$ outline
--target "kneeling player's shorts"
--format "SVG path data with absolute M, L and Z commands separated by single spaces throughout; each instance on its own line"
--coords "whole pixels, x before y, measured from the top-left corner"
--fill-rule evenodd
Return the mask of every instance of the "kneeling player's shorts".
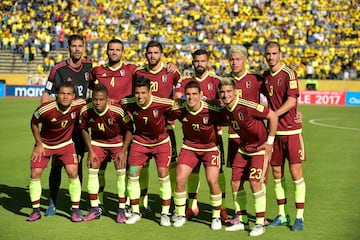
M 72 143 L 58 149 L 50 149 L 45 147 L 45 154 L 41 157 L 41 161 L 33 162 L 32 160 L 31 164 L 31 168 L 46 168 L 51 157 L 52 157 L 59 160 L 65 165 L 75 164 L 77 165 L 78 164 L 78 160 L 77 156 L 75 152 L 74 144 Z
M 280 166 L 278 165 L 283 165 L 285 163 L 285 159 L 289 159 L 288 160 L 290 164 L 301 163 L 306 160 L 303 137 L 302 133 L 298 133 L 300 134 L 290 135 L 276 135 L 274 143 L 274 148 L 271 161 L 271 165 Z
M 183 164 L 187 165 L 192 168 L 194 168 L 198 165 L 199 161 L 203 163 L 205 167 L 216 167 L 220 168 L 220 152 L 219 150 L 209 151 L 193 151 L 188 149 L 182 148 L 179 155 L 178 160 L 178 165 Z
M 171 156 L 171 145 L 170 140 L 166 142 L 158 145 L 152 146 L 145 146 L 140 144 L 136 142 L 132 142 L 132 145 L 130 151 L 128 160 L 129 164 L 129 166 L 143 166 L 149 158 L 154 157 L 157 167 L 168 168 L 169 168 Z
M 121 146 L 113 147 L 101 147 L 92 145 L 92 148 L 98 157 L 100 163 L 101 163 L 106 160 L 107 161 L 111 160 L 110 161 L 115 159 L 120 152 L 121 152 L 122 148 Z
M 232 181 L 244 181 L 246 180 L 259 182 L 263 183 L 267 183 L 268 177 L 269 161 L 265 157 L 263 151 L 261 151 L 256 153 L 252 153 L 248 155 L 243 153 L 238 152 L 236 156 L 232 165 Z

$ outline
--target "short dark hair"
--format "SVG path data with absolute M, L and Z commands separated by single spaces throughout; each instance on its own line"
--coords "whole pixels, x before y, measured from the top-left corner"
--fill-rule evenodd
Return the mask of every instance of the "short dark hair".
M 269 41 L 271 42 L 267 42 L 265 46 L 265 52 L 267 48 L 270 47 L 277 47 L 280 53 L 281 51 L 280 44 L 278 42 L 274 41 Z
M 197 50 L 192 53 L 192 57 L 194 58 L 196 56 L 202 55 L 206 55 L 208 59 L 209 57 L 209 52 L 207 50 L 203 49 L 199 49 Z
M 59 93 L 60 89 L 63 88 L 71 88 L 74 94 L 75 92 L 75 87 L 69 82 L 61 82 L 59 85 L 59 86 L 56 91 L 56 93 Z
M 150 80 L 147 78 L 143 76 L 141 76 L 137 78 L 134 83 L 134 90 L 137 87 L 141 87 L 146 86 L 150 91 Z
M 112 43 L 120 43 L 122 47 L 123 51 L 124 49 L 124 44 L 123 43 L 120 39 L 114 38 L 110 40 L 107 44 L 107 52 L 109 48 L 109 45 Z
M 146 52 L 148 52 L 149 48 L 154 47 L 158 47 L 161 53 L 163 53 L 163 48 L 160 42 L 159 42 L 155 40 L 150 40 L 152 41 L 149 41 L 146 47 Z
M 84 43 L 85 41 L 83 37 L 79 34 L 73 34 L 69 36 L 68 41 L 68 46 L 70 46 L 72 42 L 72 41 L 76 40 L 80 40 Z
M 108 94 L 108 90 L 107 88 L 104 84 L 100 83 L 99 83 L 95 85 L 93 90 L 93 94 L 97 92 L 103 92 L 107 95 L 106 96 L 110 95 Z
M 191 81 L 187 83 L 184 88 L 185 88 L 185 92 L 188 88 L 196 88 L 200 91 L 198 92 L 201 92 L 201 88 L 198 82 L 194 81 Z

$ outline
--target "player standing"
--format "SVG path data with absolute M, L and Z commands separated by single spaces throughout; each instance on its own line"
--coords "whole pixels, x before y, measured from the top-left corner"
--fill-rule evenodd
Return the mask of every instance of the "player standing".
M 107 44 L 107 49 L 108 63 L 104 65 L 94 67 L 91 72 L 89 84 L 89 89 L 93 90 L 97 83 L 101 83 L 107 87 L 109 96 L 110 102 L 115 102 L 119 103 L 121 99 L 131 95 L 133 90 L 133 78 L 134 72 L 138 65 L 122 61 L 122 57 L 124 53 L 124 45 L 122 41 L 118 39 L 111 39 Z M 103 208 L 103 196 L 105 185 L 105 172 L 108 161 L 111 161 L 111 159 L 106 159 L 101 165 L 98 173 L 99 179 L 99 191 L 98 196 L 100 203 L 101 208 Z
M 160 42 L 153 40 L 146 45 L 146 54 L 147 64 L 136 69 L 134 74 L 136 79 L 141 76 L 148 78 L 150 80 L 151 88 L 151 92 L 153 96 L 172 99 L 173 94 L 173 90 L 180 78 L 180 74 L 175 65 L 171 64 L 164 65 L 161 61 L 163 54 L 163 47 Z M 176 140 L 174 131 L 175 123 L 167 121 L 167 131 L 170 137 L 172 149 L 171 161 L 169 172 L 172 184 L 173 184 L 172 188 L 174 191 L 177 152 L 176 145 Z M 151 210 L 148 204 L 147 198 L 148 196 L 148 180 L 149 182 L 148 172 L 149 164 L 147 163 L 143 168 L 140 179 L 141 193 L 141 197 L 140 204 L 143 214 Z
M 202 98 L 203 100 L 210 101 L 219 98 L 217 93 L 221 78 L 208 72 L 209 60 L 209 54 L 205 49 L 200 49 L 193 52 L 193 59 L 192 63 L 195 71 L 193 76 L 187 77 L 182 78 L 177 85 L 175 90 L 174 99 L 181 99 L 184 94 L 186 84 L 192 81 L 198 82 L 203 93 Z M 200 186 L 200 182 L 199 175 L 200 165 L 194 168 L 192 173 L 189 177 L 188 184 L 189 203 L 188 207 L 186 211 L 186 216 L 188 219 L 194 216 L 198 215 L 199 211 L 198 204 L 197 205 L 198 191 Z M 222 196 L 223 200 L 222 202 L 221 217 L 224 222 L 228 219 L 227 212 L 225 205 L 225 189 L 226 189 L 224 172 L 222 166 L 224 162 L 224 153 L 221 130 L 221 127 L 216 127 L 217 133 L 217 145 L 219 146 L 221 154 L 221 162 L 219 178 L 219 182 L 222 192 Z
M 64 82 L 69 82 L 74 86 L 76 98 L 87 98 L 89 77 L 92 66 L 91 61 L 82 58 L 85 48 L 84 38 L 80 35 L 74 34 L 69 36 L 68 41 L 69 58 L 55 65 L 51 71 L 40 101 L 43 103 L 50 101 L 50 95 L 57 92 L 61 83 Z M 61 181 L 61 175 L 62 163 L 53 158 L 53 161 L 49 177 L 50 199 L 49 206 L 44 216 L 53 216 L 56 212 L 56 205 L 57 195 Z M 78 172 L 80 183 L 82 180 L 82 161 L 85 151 L 85 145 L 82 139 L 81 132 L 76 130 L 73 133 L 72 137 L 75 144 L 75 148 L 79 161 Z
M 169 214 L 171 198 L 171 186 L 169 174 L 169 168 L 171 156 L 171 145 L 169 136 L 166 129 L 165 116 L 165 112 L 171 109 L 173 104 L 170 99 L 156 97 L 151 94 L 150 80 L 144 77 L 140 77 L 135 80 L 134 87 L 134 97 L 122 99 L 121 103 L 125 108 L 132 115 L 136 130 L 133 135 L 133 140 L 128 159 L 129 164 L 128 183 L 127 188 L 130 199 L 132 211 L 132 215 L 126 221 L 127 224 L 133 224 L 141 219 L 139 204 L 140 196 L 140 188 L 139 179 L 140 173 L 144 165 L 149 158 L 154 157 L 157 167 L 158 175 L 158 179 L 160 183 L 160 195 L 162 208 L 161 213 L 160 225 L 167 226 L 171 225 Z
M 220 152 L 216 144 L 216 130 L 214 124 L 218 122 L 218 118 L 220 117 L 219 110 L 212 106 L 201 100 L 203 94 L 200 88 L 200 84 L 195 81 L 191 81 L 184 86 L 185 92 L 186 103 L 178 109 L 172 111 L 170 115 L 170 119 L 178 119 L 182 124 L 183 136 L 183 145 L 178 158 L 178 162 L 176 172 L 176 190 L 174 194 L 174 200 L 175 204 L 176 216 L 173 227 L 182 227 L 186 221 L 185 209 L 187 196 L 186 191 L 186 186 L 188 178 L 192 171 L 200 165 L 204 164 L 206 176 L 210 191 L 210 197 L 212 209 L 212 218 L 211 229 L 216 230 L 221 229 L 222 225 L 220 218 L 221 205 L 222 201 L 222 195 L 218 180 L 219 178 L 219 171 L 221 163 L 220 158 Z
M 272 153 L 274 139 L 278 122 L 277 115 L 271 110 L 257 103 L 240 98 L 236 93 L 236 83 L 232 78 L 222 80 L 220 87 L 220 96 L 222 101 L 226 106 L 225 113 L 228 117 L 233 130 L 239 135 L 241 140 L 239 145 L 238 152 L 235 156 L 232 166 L 232 183 L 233 191 L 236 191 L 236 187 L 241 186 L 243 181 L 248 180 L 254 197 L 254 204 L 256 215 L 256 224 L 249 234 L 251 236 L 257 236 L 262 235 L 265 231 L 264 225 L 266 205 L 266 192 L 263 185 L 267 183 L 268 173 L 268 168 Z M 226 228 L 227 231 L 245 230 L 249 227 L 249 223 L 247 217 L 230 227 Z M 269 134 L 264 122 L 264 118 L 268 120 Z
M 302 162 L 305 161 L 305 154 L 301 123 L 296 121 L 297 115 L 297 99 L 299 95 L 299 91 L 297 73 L 281 62 L 281 52 L 280 45 L 276 42 L 270 42 L 265 45 L 265 57 L 269 67 L 264 73 L 264 92 L 268 100 L 270 106 L 279 117 L 279 122 L 274 144 L 274 150 L 271 162 L 275 185 L 275 193 L 279 209 L 279 214 L 269 226 L 277 226 L 289 224 L 290 220 L 287 207 L 286 190 L 287 190 L 284 175 L 285 160 L 289 160 L 289 168 L 295 188 L 296 218 L 292 230 L 297 231 L 303 230 L 303 217 L 306 189 L 306 187 L 302 172 Z
M 132 122 L 130 116 L 121 107 L 118 103 L 108 103 L 108 89 L 102 84 L 98 84 L 93 88 L 92 101 L 81 109 L 79 124 L 79 128 L 82 129 L 82 134 L 88 150 L 88 190 L 91 208 L 87 216 L 83 217 L 83 221 L 90 221 L 99 218 L 101 214 L 99 207 L 98 195 L 99 189 L 99 183 L 98 174 L 101 163 L 108 157 L 114 160 L 114 165 L 116 170 L 117 182 L 117 189 L 119 206 L 117 220 L 118 223 L 125 223 L 125 208 L 126 198 L 125 193 L 126 187 L 125 187 L 127 152 L 131 141 L 132 133 Z M 91 131 L 91 138 L 88 132 L 89 128 Z M 124 137 L 121 133 L 126 132 Z
M 31 121 L 31 128 L 35 141 L 35 145 L 32 152 L 31 159 L 31 177 L 29 187 L 29 193 L 32 204 L 33 211 L 26 220 L 31 222 L 41 219 L 40 208 L 40 202 L 42 189 L 41 184 L 41 176 L 43 171 L 46 167 L 51 157 L 64 164 L 67 173 L 69 178 L 69 192 L 72 205 L 71 221 L 78 222 L 82 221 L 79 207 L 81 195 L 81 186 L 78 174 L 78 167 L 79 161 L 76 155 L 73 141 L 72 140 L 72 133 L 76 122 L 77 122 L 81 107 L 86 103 L 83 99 L 75 100 L 75 89 L 69 82 L 64 82 L 59 84 L 55 101 L 48 102 L 40 105 L 33 114 Z
M 262 81 L 262 77 L 247 70 L 246 66 L 248 53 L 246 47 L 239 45 L 234 45 L 230 48 L 229 61 L 232 72 L 224 76 L 233 78 L 235 82 L 236 92 L 238 97 L 257 103 L 260 103 L 260 92 Z M 232 182 L 233 200 L 235 208 L 235 214 L 231 220 L 228 221 L 234 226 L 225 229 L 234 231 L 239 221 L 247 223 L 248 222 L 248 218 L 246 210 L 247 199 L 246 192 L 243 185 L 245 181 L 241 181 L 238 179 Z M 227 166 L 231 167 L 236 155 L 237 155 L 240 144 L 240 137 L 230 124 L 228 132 L 228 151 Z

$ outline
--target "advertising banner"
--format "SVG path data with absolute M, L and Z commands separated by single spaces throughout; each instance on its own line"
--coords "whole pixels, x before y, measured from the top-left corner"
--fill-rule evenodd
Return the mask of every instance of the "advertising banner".
M 346 92 L 346 105 L 355 106 L 360 106 L 360 92 Z
M 325 105 L 345 105 L 345 92 L 339 91 L 324 92 L 320 91 L 301 91 L 298 99 L 298 103 L 301 104 L 306 104 Z
M 44 86 L 30 85 L 6 85 L 6 96 L 9 97 L 41 97 L 42 93 L 44 90 Z

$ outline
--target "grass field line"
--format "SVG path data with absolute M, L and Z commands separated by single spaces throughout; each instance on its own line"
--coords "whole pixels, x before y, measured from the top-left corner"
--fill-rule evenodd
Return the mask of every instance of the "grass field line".
M 333 125 L 329 124 L 320 123 L 320 121 L 339 120 L 337 119 L 312 119 L 308 121 L 310 122 L 308 123 L 315 125 L 324 127 L 340 129 L 347 130 L 356 131 L 360 131 L 360 128 L 355 128 L 345 127 L 337 125 Z

